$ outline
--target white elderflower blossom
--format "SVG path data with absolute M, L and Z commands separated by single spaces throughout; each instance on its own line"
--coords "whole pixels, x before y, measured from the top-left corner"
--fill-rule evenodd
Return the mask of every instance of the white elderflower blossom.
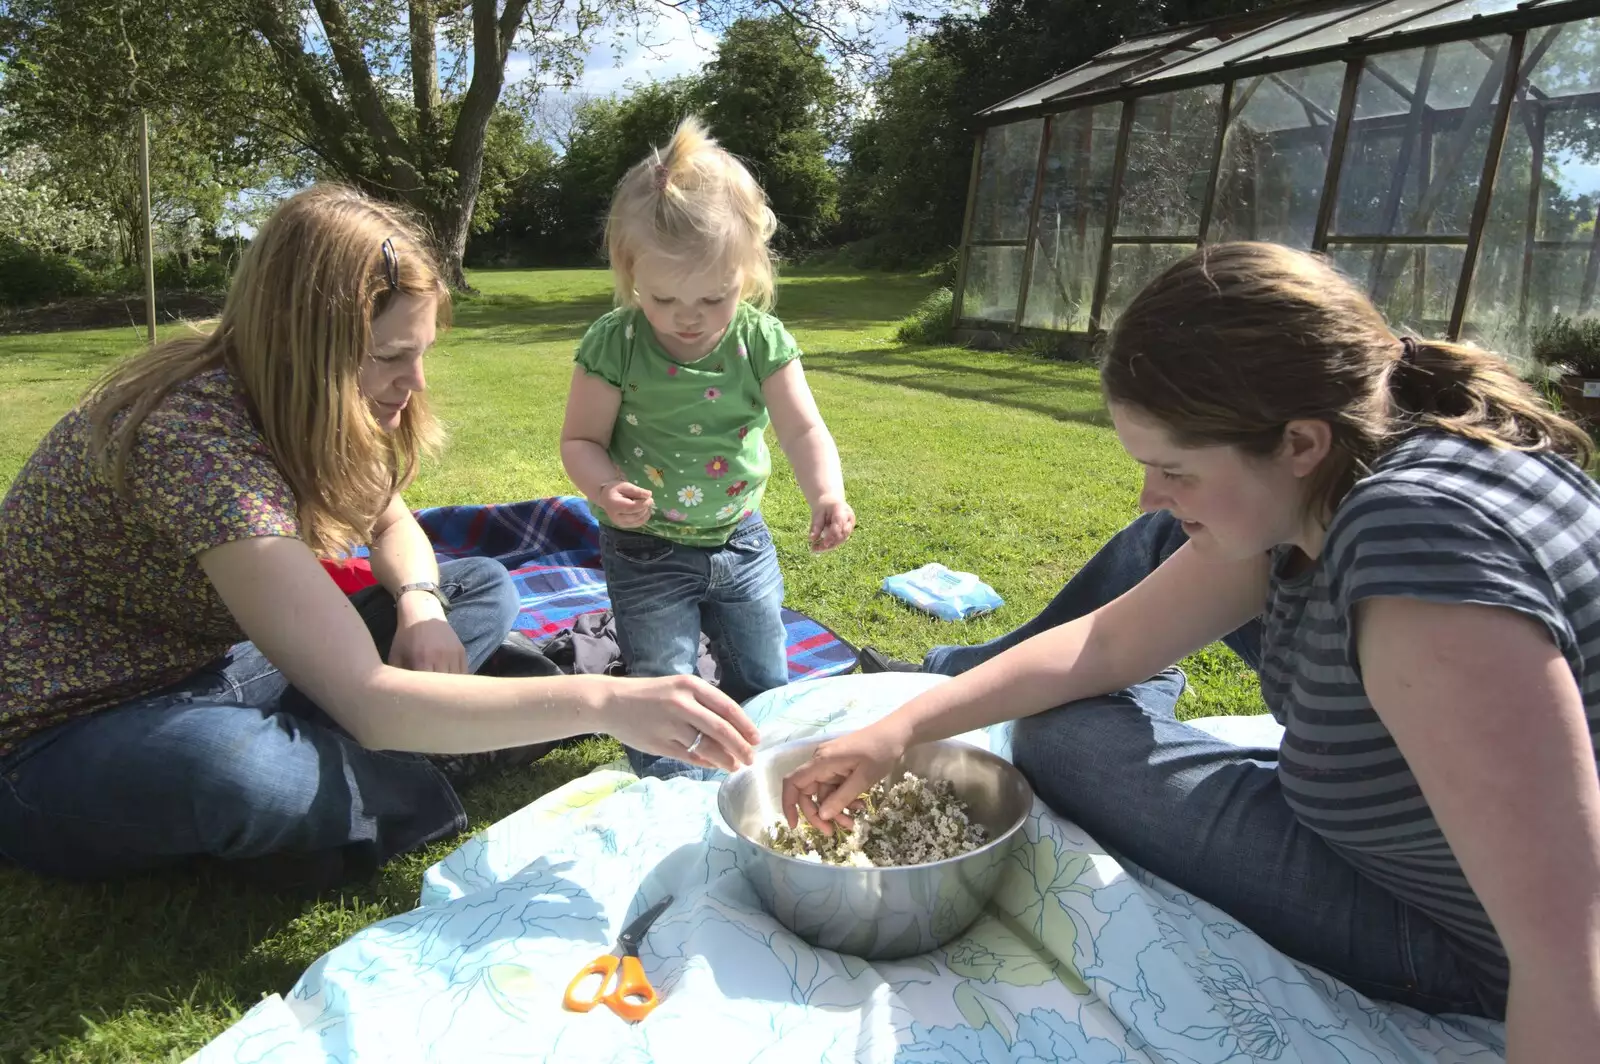
M 883 867 L 921 864 L 952 858 L 972 850 L 988 841 L 983 826 L 970 822 L 966 803 L 956 797 L 949 781 L 929 781 L 907 772 L 901 780 L 889 785 L 883 780 L 862 796 L 863 811 L 854 815 L 854 827 L 825 836 L 802 818 L 793 830 L 781 821 L 764 831 L 759 841 L 779 853 L 809 861 L 860 867 Z

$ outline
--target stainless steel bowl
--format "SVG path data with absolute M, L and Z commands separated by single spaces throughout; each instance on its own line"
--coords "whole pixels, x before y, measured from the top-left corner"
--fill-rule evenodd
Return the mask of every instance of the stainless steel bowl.
M 781 818 L 781 783 L 786 774 L 808 760 L 816 747 L 834 736 L 813 736 L 760 751 L 753 764 L 723 779 L 718 794 L 719 813 L 735 835 L 735 862 L 749 880 L 767 911 L 781 924 L 812 945 L 873 960 L 903 958 L 935 949 L 967 930 L 992 896 L 1033 801 L 1031 787 L 1016 768 L 1000 757 L 962 742 L 947 740 L 913 746 L 889 774 L 897 780 L 906 771 L 931 780 L 949 780 L 956 795 L 968 804 L 970 816 L 985 827 L 990 842 L 960 857 L 921 865 L 881 868 L 827 865 L 778 854 L 757 841 L 763 831 Z

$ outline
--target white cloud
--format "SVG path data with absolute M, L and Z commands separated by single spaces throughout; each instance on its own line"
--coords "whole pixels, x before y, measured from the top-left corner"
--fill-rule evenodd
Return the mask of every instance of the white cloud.
M 627 91 L 628 85 L 667 80 L 696 72 L 715 56 L 719 35 L 698 25 L 691 14 L 684 12 L 666 12 L 646 26 L 602 31 L 584 58 L 583 72 L 573 90 L 590 95 L 605 95 Z M 892 0 L 862 0 L 864 15 L 878 55 L 885 56 L 905 45 L 907 38 L 906 28 Z M 529 78 L 533 63 L 525 52 L 512 52 L 507 65 L 507 85 Z
M 668 13 L 645 26 L 602 33 L 584 57 L 583 72 L 572 91 L 593 95 L 606 95 L 623 91 L 631 84 L 668 80 L 694 72 L 715 56 L 718 37 L 701 29 L 684 15 Z M 507 61 L 507 85 L 529 78 L 532 71 L 532 59 L 524 52 L 513 52 Z

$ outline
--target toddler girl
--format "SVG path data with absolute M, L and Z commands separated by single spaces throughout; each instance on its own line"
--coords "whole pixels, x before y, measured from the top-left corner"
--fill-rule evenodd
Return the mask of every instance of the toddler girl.
M 797 345 L 783 325 L 766 311 L 773 299 L 774 267 L 769 244 L 777 223 L 764 194 L 745 167 L 712 140 L 698 120 L 684 120 L 669 143 L 632 168 L 618 184 L 607 220 L 606 236 L 618 307 L 591 326 L 578 348 L 560 446 L 565 470 L 598 511 L 603 560 L 624 663 L 632 677 L 694 673 L 702 629 L 711 639 L 726 693 L 739 701 L 788 682 L 782 579 L 760 505 L 772 463 L 763 437 L 769 418 L 811 509 L 810 541 L 813 551 L 832 550 L 852 534 L 856 518 L 845 498 L 838 452 L 805 381 Z M 635 771 L 663 777 L 686 772 L 690 765 L 628 749 Z M 698 735 L 684 755 L 698 764 Z

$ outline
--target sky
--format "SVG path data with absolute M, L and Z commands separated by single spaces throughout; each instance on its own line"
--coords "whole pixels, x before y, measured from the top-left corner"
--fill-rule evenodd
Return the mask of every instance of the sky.
M 628 30 L 620 39 L 607 31 L 600 34 L 585 58 L 583 75 L 572 91 L 589 95 L 605 95 L 625 91 L 630 84 L 666 80 L 694 72 L 715 55 L 719 35 L 697 25 L 688 12 L 666 11 L 653 24 L 638 31 Z M 874 26 L 878 54 L 884 56 L 904 45 L 907 36 L 904 24 L 890 8 L 889 0 L 879 0 L 871 5 L 880 11 Z M 528 76 L 531 63 L 526 53 L 513 52 L 507 64 L 508 84 Z

